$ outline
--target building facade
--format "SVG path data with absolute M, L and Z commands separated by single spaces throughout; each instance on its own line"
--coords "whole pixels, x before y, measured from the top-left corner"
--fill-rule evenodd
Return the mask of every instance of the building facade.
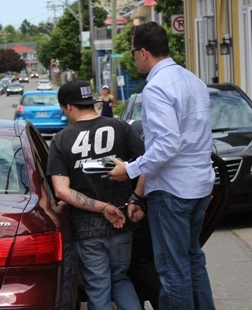
M 216 82 L 232 82 L 239 86 L 252 98 L 252 24 L 252 0 L 184 0 L 185 41 L 186 53 L 186 67 L 207 83 Z

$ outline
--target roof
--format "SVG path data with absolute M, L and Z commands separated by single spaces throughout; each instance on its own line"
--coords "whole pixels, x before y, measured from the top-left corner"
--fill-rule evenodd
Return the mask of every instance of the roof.
M 16 45 L 10 48 L 13 49 L 16 53 L 20 54 L 21 53 L 34 53 L 35 51 L 35 50 L 26 46 L 20 45 Z
M 27 91 L 22 95 L 24 96 L 28 96 L 26 95 L 30 96 L 39 94 L 56 94 L 59 92 L 55 90 L 41 90 L 43 91 L 39 90 L 35 90 L 33 91 Z

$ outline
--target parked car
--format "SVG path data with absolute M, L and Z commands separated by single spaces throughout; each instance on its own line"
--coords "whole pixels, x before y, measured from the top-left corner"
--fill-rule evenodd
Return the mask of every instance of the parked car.
M 13 104 L 12 107 L 16 108 L 14 116 L 14 119 L 21 119 L 30 121 L 40 132 L 45 133 L 54 133 L 59 131 L 64 128 L 67 124 L 67 118 L 62 112 L 58 102 L 57 95 L 57 91 L 28 91 L 23 94 L 19 104 Z
M 25 83 L 23 82 L 28 83 L 29 83 L 29 76 L 28 78 L 27 74 L 19 74 L 19 82 L 21 83 Z
M 7 87 L 11 82 L 9 78 L 8 78 L 2 78 L 1 81 L 3 84 L 5 90 L 5 92 Z
M 23 121 L 14 121 L 0 119 L 0 246 L 0 308 L 7 310 L 21 309 L 32 310 L 37 309 L 50 310 L 59 309 L 60 298 L 61 294 L 62 266 L 63 253 L 62 248 L 62 236 L 59 217 L 55 211 L 56 203 L 51 186 L 48 182 L 45 173 L 48 147 L 38 131 L 30 124 Z
M 9 84 L 6 89 L 6 96 L 8 96 L 14 94 L 18 94 L 23 95 L 24 89 L 23 85 L 19 84 L 21 83 L 15 82 L 10 84 Z
M 41 79 L 40 81 L 39 79 L 37 86 L 37 90 L 52 90 L 52 86 L 49 80 L 47 79 Z
M 14 81 L 15 80 L 15 76 L 11 74 L 7 74 L 2 78 L 7 79 L 9 79 L 10 83 Z
M 37 72 L 33 72 L 30 74 L 30 78 L 38 78 L 39 76 Z
M 233 189 L 233 198 L 228 211 L 230 213 L 252 210 L 252 122 L 252 101 L 237 85 L 230 83 L 222 84 L 209 84 L 208 87 L 210 95 L 211 107 L 211 114 L 213 141 L 213 152 L 225 160 L 227 166 L 229 178 Z M 121 118 L 124 120 L 141 120 L 142 97 L 141 93 L 131 95 L 123 111 Z M 217 172 L 215 184 L 219 184 L 219 176 Z M 137 125 L 141 127 L 141 122 Z
M 5 86 L 3 82 L 1 80 L 0 83 L 0 95 L 6 94 L 5 93 Z

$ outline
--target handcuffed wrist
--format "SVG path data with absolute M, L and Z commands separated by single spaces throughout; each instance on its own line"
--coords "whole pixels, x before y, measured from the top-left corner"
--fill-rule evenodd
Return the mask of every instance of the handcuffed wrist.
M 109 201 L 107 204 L 106 202 L 101 211 L 102 214 L 104 214 L 105 210 L 106 207 L 111 204 Z
M 141 209 L 142 209 L 145 213 L 146 209 L 145 199 L 141 197 L 134 192 L 133 192 L 128 201 L 128 204 L 134 204 L 139 205 Z

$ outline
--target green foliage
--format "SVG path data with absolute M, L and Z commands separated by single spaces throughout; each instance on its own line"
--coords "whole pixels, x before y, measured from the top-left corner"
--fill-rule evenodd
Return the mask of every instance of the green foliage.
M 90 48 L 86 48 L 81 51 L 81 64 L 80 69 L 77 73 L 78 78 L 84 80 L 88 81 L 92 79 L 92 54 Z
M 170 54 L 173 59 L 179 64 L 183 66 L 185 65 L 185 56 L 184 35 L 178 34 L 172 34 L 171 27 L 171 19 L 171 15 L 178 14 L 183 14 L 183 1 L 179 0 L 158 0 L 155 8 L 158 12 L 162 12 L 163 18 L 163 25 L 167 32 L 169 41 Z M 145 76 L 139 73 L 134 60 L 130 52 L 131 46 L 131 27 L 132 27 L 129 23 L 116 37 L 115 49 L 117 53 L 123 53 L 124 57 L 120 61 L 121 64 L 132 77 L 132 78 L 137 80 L 145 78 Z
M 37 47 L 36 47 L 38 59 L 39 59 L 41 63 L 45 68 L 49 68 L 50 66 L 50 61 L 53 56 L 51 53 L 50 44 L 50 38 L 48 35 L 44 35 L 40 37 L 37 43 Z
M 124 57 L 120 59 L 120 63 L 131 77 L 136 80 L 145 78 L 146 75 L 139 73 L 134 59 L 131 54 L 131 27 L 133 27 L 129 24 L 118 34 L 117 34 L 115 39 L 116 41 L 115 45 L 115 49 L 117 53 L 123 53 Z
M 113 109 L 113 115 L 116 115 L 120 117 L 125 106 L 125 104 L 123 103 L 117 103 L 117 105 L 111 109 Z
M 162 16 L 163 22 L 167 24 L 167 25 L 171 25 L 171 16 L 174 15 L 179 14 L 183 14 L 183 0 L 158 0 L 155 9 L 158 12 L 162 12 Z
M 181 0 L 160 0 L 156 2 L 158 3 L 157 4 L 154 9 L 158 12 L 162 12 L 163 25 L 167 32 L 169 41 L 170 54 L 173 59 L 179 64 L 183 66 L 185 66 L 185 44 L 184 35 L 182 34 L 172 34 L 171 25 L 171 17 L 172 15 L 183 14 L 183 1 Z
M 79 21 L 67 10 L 65 10 L 64 14 L 59 20 L 56 27 L 52 33 L 49 42 L 42 42 L 38 47 L 38 55 L 40 61 L 43 60 L 43 64 L 48 68 L 44 60 L 48 57 L 58 59 L 62 70 L 70 69 L 76 71 L 78 76 L 86 77 L 87 80 L 92 74 L 92 64 L 90 56 L 91 52 L 81 50 L 81 45 L 79 29 Z M 89 30 L 89 11 L 88 0 L 81 0 L 82 6 L 82 10 L 83 30 L 85 31 Z M 100 26 L 105 24 L 103 22 L 107 15 L 106 11 L 100 8 L 94 8 L 94 26 Z M 71 10 L 78 16 L 78 8 L 77 1 L 71 5 Z

